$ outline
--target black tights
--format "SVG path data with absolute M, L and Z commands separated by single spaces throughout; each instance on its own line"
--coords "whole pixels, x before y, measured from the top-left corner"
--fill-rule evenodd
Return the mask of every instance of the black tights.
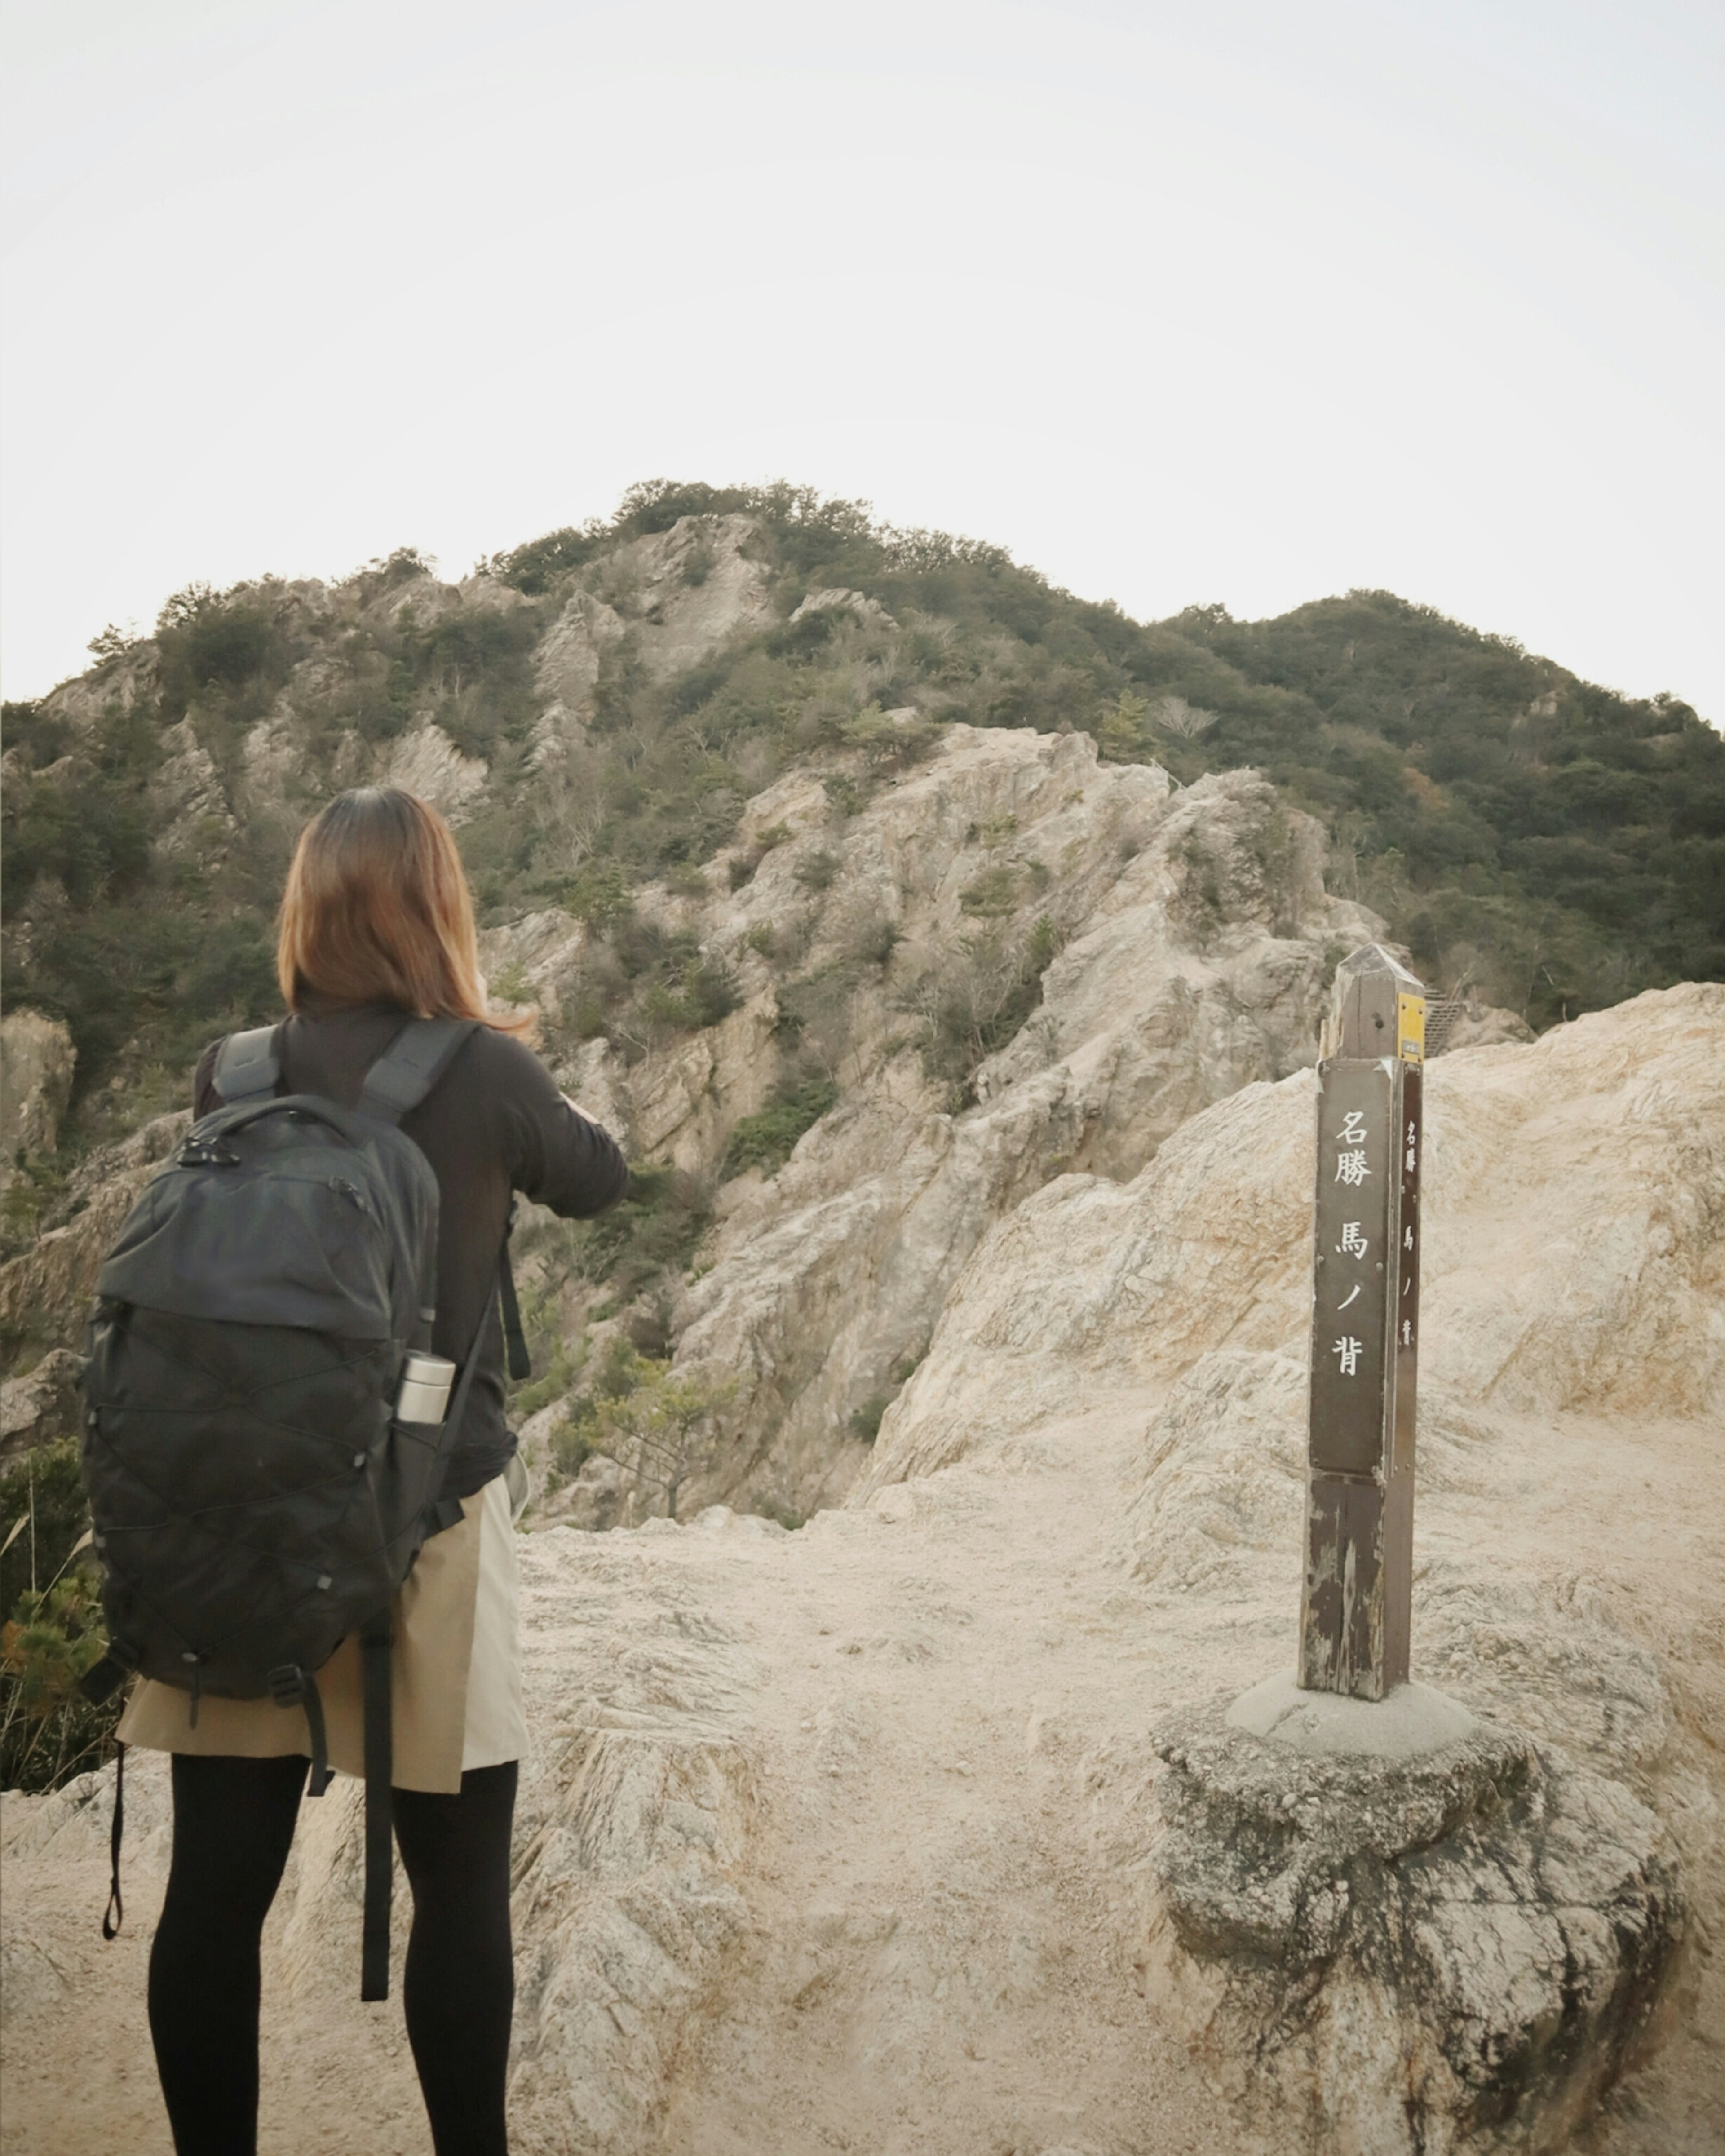
M 287 1859 L 307 1766 L 305 1758 L 173 1755 L 174 1826 L 171 1876 L 150 1961 L 148 2017 L 177 2156 L 255 2156 L 261 1932 Z M 509 1905 L 510 1845 L 518 1767 L 513 1762 L 464 1773 L 459 1795 L 393 1791 L 393 1825 L 414 1901 L 403 1987 L 406 2024 L 439 2156 L 506 2156 L 505 2082 L 514 1994 Z

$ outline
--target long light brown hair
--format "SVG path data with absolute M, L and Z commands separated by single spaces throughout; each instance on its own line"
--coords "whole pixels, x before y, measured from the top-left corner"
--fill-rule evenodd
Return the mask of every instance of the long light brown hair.
M 276 970 L 288 1008 L 300 1011 L 310 999 L 337 1005 L 391 1003 L 421 1016 L 476 1019 L 510 1033 L 530 1030 L 532 1019 L 494 1014 L 488 1007 L 479 967 L 472 900 L 456 844 L 445 820 L 424 801 L 400 788 L 366 788 L 347 792 L 332 799 L 302 831 L 290 869 L 280 914 Z

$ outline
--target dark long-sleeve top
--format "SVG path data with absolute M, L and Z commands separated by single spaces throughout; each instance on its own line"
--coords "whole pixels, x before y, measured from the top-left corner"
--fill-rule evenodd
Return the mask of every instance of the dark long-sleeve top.
M 456 1498 L 471 1495 L 503 1470 L 516 1446 L 505 1415 L 503 1339 L 496 1292 L 497 1267 L 513 1190 L 567 1218 L 590 1218 L 623 1196 L 629 1174 L 624 1154 L 609 1134 L 569 1106 L 537 1057 L 516 1039 L 482 1026 L 470 1034 L 422 1103 L 402 1116 L 399 1128 L 421 1147 L 436 1176 L 440 1198 L 434 1351 L 462 1364 L 484 1318 L 473 1384 L 444 1491 Z M 311 1093 L 357 1108 L 366 1075 L 409 1016 L 392 1005 L 331 1008 L 288 1019 L 282 1040 L 283 1073 L 278 1091 Z M 194 1111 L 200 1117 L 222 1105 L 213 1084 L 217 1042 L 201 1056 L 194 1080 Z

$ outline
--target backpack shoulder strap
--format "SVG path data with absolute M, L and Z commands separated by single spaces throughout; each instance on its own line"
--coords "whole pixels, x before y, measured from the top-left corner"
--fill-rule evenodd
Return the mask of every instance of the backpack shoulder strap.
M 360 1104 L 362 1112 L 393 1123 L 424 1099 L 469 1034 L 477 1029 L 477 1021 L 448 1019 L 409 1020 L 367 1075 Z
M 280 1025 L 270 1025 L 230 1034 L 222 1043 L 213 1072 L 213 1084 L 224 1103 L 231 1105 L 242 1100 L 272 1096 L 280 1076 Z

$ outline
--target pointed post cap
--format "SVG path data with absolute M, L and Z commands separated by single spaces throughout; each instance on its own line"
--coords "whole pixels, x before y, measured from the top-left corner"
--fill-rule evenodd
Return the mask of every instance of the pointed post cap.
M 1384 947 L 1373 942 L 1355 951 L 1337 965 L 1321 1045 L 1321 1058 L 1374 1059 L 1400 1055 L 1418 1061 L 1423 1055 L 1424 984 Z M 1419 1005 L 1417 1034 L 1411 1034 L 1403 1022 L 1409 999 Z

